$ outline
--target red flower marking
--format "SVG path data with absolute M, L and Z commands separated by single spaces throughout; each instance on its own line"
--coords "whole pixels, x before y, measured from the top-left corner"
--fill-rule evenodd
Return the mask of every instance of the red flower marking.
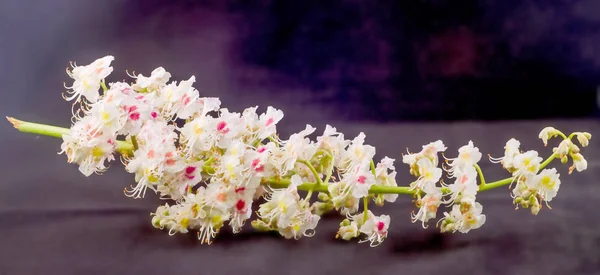
M 266 126 L 270 126 L 274 121 L 274 119 L 273 118 L 269 118 L 266 123 Z
M 361 175 L 362 176 L 359 176 L 357 181 L 361 184 L 365 184 L 366 180 L 366 177 Z
M 385 224 L 383 222 L 379 221 L 377 224 L 377 227 L 378 231 L 382 231 L 384 228 Z
M 196 167 L 192 166 L 188 166 L 185 171 L 186 174 L 190 174 L 194 173 L 194 172 L 196 169 Z
M 246 202 L 245 201 L 240 199 L 240 200 L 237 201 L 236 205 L 236 209 L 241 212 L 243 211 L 246 205 Z
M 182 96 L 182 100 L 185 106 L 186 104 L 186 106 L 190 103 L 191 99 L 187 94 L 185 94 Z
M 222 133 L 225 134 L 229 132 L 229 128 L 227 128 L 227 123 L 224 121 L 222 121 L 217 124 L 217 130 Z
M 130 119 L 134 121 L 135 121 L 139 120 L 140 116 L 140 114 L 136 112 L 137 113 L 134 113 L 130 114 Z

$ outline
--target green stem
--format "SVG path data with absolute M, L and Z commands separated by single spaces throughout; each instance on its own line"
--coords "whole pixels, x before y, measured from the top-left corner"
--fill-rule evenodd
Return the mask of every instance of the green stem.
M 541 164 L 538 170 L 542 170 L 543 169 L 557 157 L 557 154 L 554 153 L 543 162 Z
M 8 117 L 8 121 L 12 123 L 15 128 L 22 132 L 61 138 L 63 134 L 68 134 L 70 130 L 65 128 L 23 121 Z M 414 195 L 416 192 L 409 187 L 397 186 L 372 186 L 369 191 L 370 194 L 399 194 Z M 308 182 L 303 184 L 298 187 L 299 190 L 328 193 L 327 185 L 323 184 L 314 167 L 307 161 L 299 161 L 306 164 L 316 177 L 317 183 Z M 263 184 L 267 184 L 274 188 L 287 188 L 291 183 L 289 179 L 267 178 L 263 178 Z M 509 184 L 513 181 L 512 177 L 488 183 L 479 187 L 479 191 L 485 191 Z M 134 148 L 133 144 L 125 141 L 117 141 L 117 151 L 123 155 L 131 155 Z M 546 166 L 557 157 L 554 153 L 540 165 L 540 170 Z M 213 167 L 202 167 L 208 169 Z
M 372 173 L 375 179 L 376 178 L 377 178 L 375 165 L 373 160 L 371 158 L 370 163 L 370 167 L 372 171 Z
M 485 186 L 486 184 L 484 176 L 482 171 L 478 164 L 474 164 L 474 166 L 479 175 L 481 184 L 481 186 Z
M 136 136 L 134 135 L 131 136 L 131 141 L 133 148 L 134 151 L 139 149 L 139 147 Z
M 367 221 L 368 217 L 368 207 L 369 201 L 368 197 L 363 197 L 363 206 L 364 214 L 363 223 Z
M 308 167 L 316 179 L 317 183 L 317 186 L 322 185 L 324 185 L 323 184 L 322 180 L 314 167 L 309 161 L 303 160 L 298 160 L 298 162 L 302 163 Z
M 62 138 L 63 134 L 68 134 L 71 130 L 68 128 L 59 127 L 48 125 L 35 123 L 18 120 L 11 117 L 7 117 L 7 120 L 13 124 L 13 126 L 21 132 L 49 136 L 58 138 Z M 117 141 L 117 146 L 116 151 L 123 155 L 132 155 L 133 149 L 133 145 L 125 141 Z

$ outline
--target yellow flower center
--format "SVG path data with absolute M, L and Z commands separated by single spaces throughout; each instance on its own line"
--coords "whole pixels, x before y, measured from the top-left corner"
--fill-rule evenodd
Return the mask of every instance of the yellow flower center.
M 548 176 L 544 176 L 541 180 L 541 185 L 545 187 L 551 189 L 554 187 L 556 182 L 553 180 Z
M 95 157 L 100 157 L 104 155 L 104 151 L 98 147 L 94 147 L 92 150 L 92 155 Z

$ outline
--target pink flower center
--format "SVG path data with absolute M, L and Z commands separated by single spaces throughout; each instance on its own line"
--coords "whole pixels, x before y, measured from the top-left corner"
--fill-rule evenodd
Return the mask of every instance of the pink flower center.
M 187 94 L 185 94 L 182 96 L 182 100 L 184 104 L 184 105 L 188 105 L 190 103 L 191 99 Z
M 134 121 L 136 121 L 140 118 L 140 114 L 136 112 L 137 113 L 134 113 L 130 114 L 130 118 Z
M 263 146 L 263 147 L 258 148 L 257 152 L 260 153 L 264 153 L 262 152 L 266 151 L 266 147 Z
M 359 176 L 357 181 L 361 184 L 365 184 L 366 180 L 366 177 L 361 175 L 362 176 Z
M 223 121 L 222 121 L 217 124 L 217 130 L 222 133 L 225 134 L 228 132 L 229 132 L 229 128 L 227 128 L 227 123 Z
M 242 211 L 244 210 L 246 204 L 245 201 L 240 199 L 240 200 L 237 201 L 236 205 L 236 209 L 241 212 Z
M 185 171 L 186 174 L 190 174 L 194 173 L 194 172 L 196 169 L 196 167 L 190 166 L 188 166 Z
M 384 222 L 379 221 L 377 224 L 377 229 L 378 231 L 382 231 L 383 230 L 385 226 Z
M 235 191 L 236 193 L 243 192 L 247 189 L 244 187 L 238 187 L 240 188 L 236 188 Z
M 254 159 L 253 161 L 252 159 L 251 165 L 257 173 L 258 172 L 263 172 L 264 170 L 264 165 L 261 164 L 260 159 Z
M 269 118 L 266 123 L 266 126 L 270 126 L 274 121 L 274 119 L 273 118 Z
M 155 151 L 153 150 L 149 150 L 147 154 L 147 157 L 150 159 L 154 158 L 155 155 Z
M 151 112 L 151 114 L 152 118 L 156 118 L 157 117 L 157 113 L 155 112 Z

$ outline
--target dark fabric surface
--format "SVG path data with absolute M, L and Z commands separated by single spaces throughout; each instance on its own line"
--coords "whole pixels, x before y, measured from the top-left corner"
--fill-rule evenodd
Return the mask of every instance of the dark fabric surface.
M 562 177 L 562 184 L 558 195 L 552 202 L 552 211 L 544 208 L 536 218 L 526 210 L 514 211 L 507 188 L 499 188 L 479 195 L 488 221 L 483 227 L 468 234 L 438 234 L 436 228 L 425 230 L 409 222 L 411 205 L 409 197 L 400 197 L 396 203 L 373 209 L 376 214 L 386 213 L 392 217 L 389 238 L 379 247 L 371 248 L 366 244 L 337 241 L 334 237 L 341 217 L 332 215 L 321 221 L 314 237 L 295 241 L 249 230 L 237 235 L 224 231 L 211 246 L 200 245 L 193 234 L 170 237 L 164 232 L 151 227 L 149 214 L 160 202 L 151 195 L 142 200 L 131 200 L 122 194 L 123 188 L 133 182 L 132 176 L 125 173 L 120 164 L 114 164 L 105 175 L 86 178 L 78 172 L 76 166 L 66 164 L 64 156 L 55 154 L 61 141 L 47 137 L 38 137 L 16 132 L 5 124 L 0 129 L 2 144 L 0 199 L 0 274 L 600 274 L 600 221 L 598 213 L 600 202 L 599 168 L 600 144 L 596 137 L 583 152 L 589 162 L 589 170 L 568 176 L 565 165 L 556 164 Z M 579 130 L 589 131 L 597 137 L 598 122 L 581 120 L 498 123 L 411 124 L 333 124 L 349 136 L 362 131 L 367 134 L 367 142 L 377 147 L 377 158 L 387 155 L 398 160 L 406 145 L 416 150 L 424 143 L 440 138 L 449 146 L 448 156 L 456 155 L 456 149 L 470 139 L 486 154 L 502 155 L 504 142 L 513 136 L 521 140 L 524 148 L 539 149 L 546 157 L 550 151 L 535 137 L 543 126 L 552 125 L 567 132 Z M 482 167 L 489 181 L 504 178 L 507 174 L 495 165 L 483 160 Z M 405 166 L 398 162 L 398 183 L 405 184 L 411 179 Z M 300 129 L 301 123 L 284 123 L 283 132 Z

